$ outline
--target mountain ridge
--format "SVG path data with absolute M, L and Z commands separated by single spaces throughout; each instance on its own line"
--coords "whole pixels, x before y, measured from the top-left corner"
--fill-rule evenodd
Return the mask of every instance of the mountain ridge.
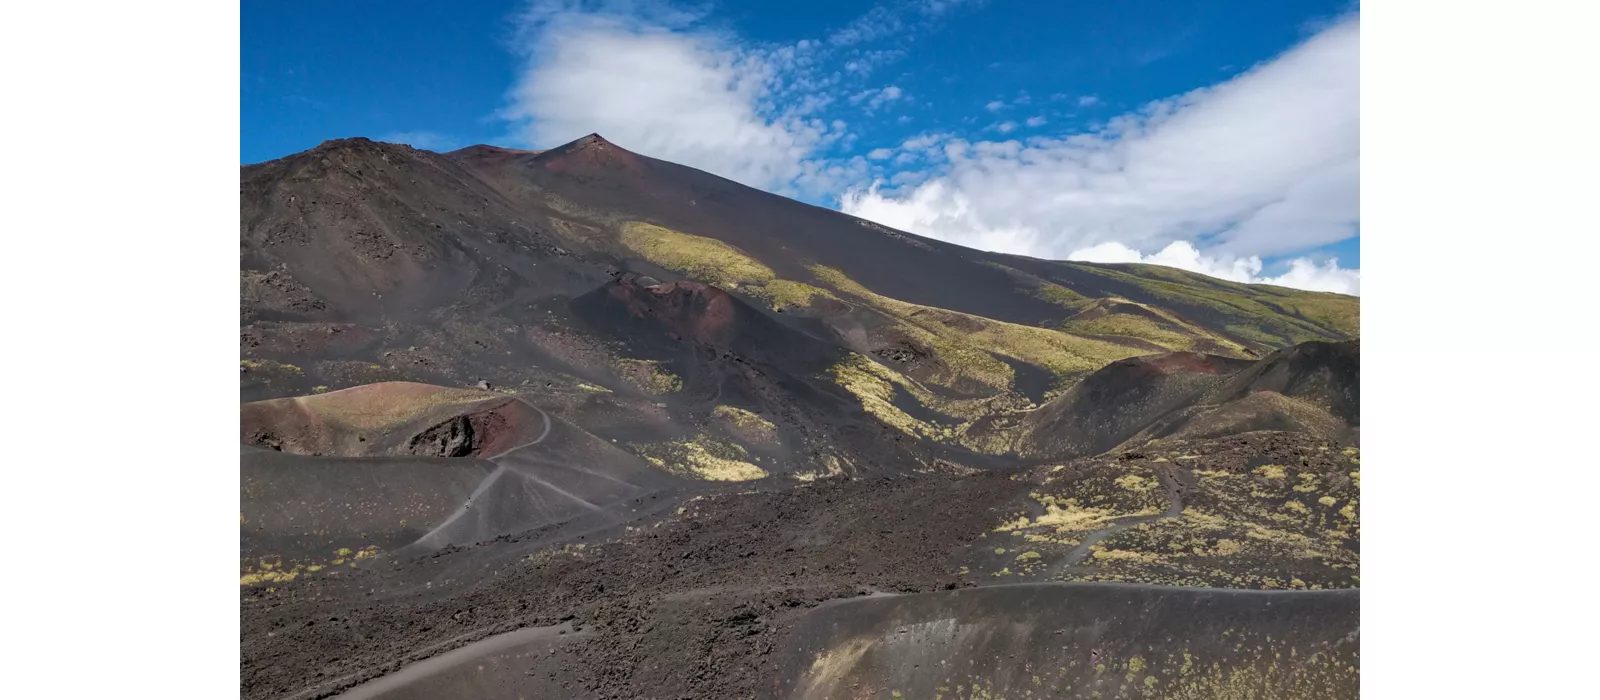
M 478 144 L 444 154 L 359 138 L 329 140 L 304 153 L 241 168 L 241 397 L 259 400 L 394 379 L 464 387 L 482 379 L 548 408 L 582 414 L 608 401 L 636 404 L 628 412 L 666 411 L 688 439 L 707 407 L 688 393 L 651 390 L 680 380 L 671 368 L 711 371 L 678 350 L 632 337 L 632 329 L 601 329 L 574 304 L 620 279 L 700 285 L 737 300 L 745 318 L 835 347 L 831 365 L 807 368 L 782 387 L 825 384 L 853 399 L 880 427 L 872 443 L 929 443 L 983 463 L 989 441 L 967 435 L 977 427 L 1040 406 L 1112 361 L 1166 352 L 1197 352 L 1250 360 L 1307 340 L 1344 341 L 1360 331 L 1357 298 L 1233 283 L 1168 268 L 1052 261 L 972 250 L 781 197 L 681 165 L 642 156 L 592 134 L 551 149 L 533 152 Z M 805 401 L 783 392 L 767 395 L 768 409 L 791 411 Z M 802 428 L 810 436 L 840 431 L 813 418 Z M 780 355 L 788 347 L 748 348 L 740 354 Z M 616 398 L 599 396 L 585 386 L 608 389 Z

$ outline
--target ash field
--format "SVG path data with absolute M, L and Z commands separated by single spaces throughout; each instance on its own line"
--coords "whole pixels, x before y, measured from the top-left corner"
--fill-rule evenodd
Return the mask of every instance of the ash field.
M 1352 698 L 1359 695 L 1360 538 L 1359 301 L 1355 297 L 1228 282 L 1167 267 L 1050 261 L 971 250 L 804 204 L 625 150 L 594 135 L 546 152 L 476 146 L 444 154 L 353 138 L 241 170 L 240 447 L 240 696 L 253 699 L 370 698 Z

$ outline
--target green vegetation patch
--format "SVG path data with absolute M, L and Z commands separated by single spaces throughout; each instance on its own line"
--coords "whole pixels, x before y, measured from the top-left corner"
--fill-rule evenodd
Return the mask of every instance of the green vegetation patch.
M 774 310 L 781 310 L 793 308 L 807 308 L 819 300 L 828 300 L 839 301 L 835 295 L 824 289 L 801 282 L 781 279 L 774 279 L 762 285 L 751 285 L 744 288 L 744 292 L 765 302 Z
M 959 433 L 957 426 L 937 423 L 917 419 L 895 405 L 896 385 L 905 388 L 915 396 L 919 393 L 932 398 L 930 393 L 902 375 L 859 354 L 852 353 L 828 369 L 834 381 L 857 397 L 866 411 L 886 424 L 914 437 L 922 437 L 937 441 L 947 441 L 955 439 Z M 914 386 L 921 391 L 911 391 Z
M 731 431 L 753 442 L 777 442 L 777 430 L 775 425 L 761 416 L 748 410 L 728 405 L 718 405 L 712 409 L 712 419 L 721 423 Z
M 776 277 L 772 270 L 734 247 L 713 238 L 698 236 L 640 222 L 628 222 L 621 227 L 621 243 L 648 261 L 700 281 L 730 290 L 737 289 L 744 285 L 764 285 L 774 281 Z
M 353 566 L 359 561 L 376 557 L 379 553 L 377 545 L 369 545 L 358 549 L 343 547 L 334 550 L 329 557 L 308 559 L 303 561 L 287 562 L 282 556 L 271 555 L 257 558 L 246 563 L 240 577 L 240 585 L 249 586 L 290 582 L 305 574 L 315 573 L 331 566 Z
M 682 381 L 677 375 L 665 369 L 662 362 L 650 360 L 625 358 L 615 361 L 615 371 L 620 377 L 645 394 L 658 396 L 682 390 Z
M 1298 467 L 1268 464 L 1251 470 L 1195 469 L 1198 488 L 1185 493 L 1182 515 L 1145 522 L 1101 541 L 1093 558 L 1095 573 L 1081 577 L 1088 580 L 1128 581 L 1180 585 L 1276 589 L 1311 589 L 1349 587 L 1359 582 L 1359 519 L 1356 484 L 1347 475 Z
M 1153 265 L 1132 264 L 1116 269 L 1092 265 L 1064 263 L 1074 269 L 1134 286 L 1161 304 L 1182 311 L 1185 307 L 1208 311 L 1224 318 L 1224 330 L 1232 336 L 1276 347 L 1312 340 L 1334 340 L 1359 336 L 1359 299 L 1355 297 L 1290 289 L 1266 285 L 1244 285 Z
M 1010 390 L 1013 386 L 1014 372 L 1010 366 L 992 355 L 996 354 L 1047 369 L 1058 376 L 1090 372 L 1116 360 L 1140 354 L 1144 351 L 1105 341 L 1074 336 L 1055 330 L 998 321 L 979 316 L 904 302 L 874 293 L 833 268 L 811 265 L 812 274 L 839 292 L 853 296 L 900 322 L 899 330 L 928 346 L 949 370 L 930 379 L 935 383 L 960 390 L 960 379 L 966 379 L 996 391 Z
M 1118 465 L 1105 465 L 1072 472 L 1050 472 L 1053 476 L 1028 497 L 1037 505 L 1014 515 L 993 530 L 998 533 L 1012 533 L 1024 541 L 1044 547 L 1046 552 L 1058 555 L 1077 545 L 1088 535 L 1114 526 L 1128 519 L 1152 516 L 1162 513 L 1168 505 L 1154 473 L 1141 467 L 1126 467 Z
M 243 371 L 250 373 L 258 373 L 267 375 L 290 376 L 299 376 L 303 374 L 302 369 L 296 365 L 278 362 L 268 359 L 243 359 L 239 362 Z
M 748 481 L 768 477 L 767 471 L 747 461 L 750 457 L 744 447 L 732 442 L 701 434 L 692 438 L 649 443 L 630 443 L 630 447 L 643 458 L 656 467 L 675 474 L 712 481 Z

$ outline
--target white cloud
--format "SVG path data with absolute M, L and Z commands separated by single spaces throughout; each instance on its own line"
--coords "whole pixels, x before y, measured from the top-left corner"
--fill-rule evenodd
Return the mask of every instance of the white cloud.
M 986 249 L 1058 259 L 1113 242 L 1133 251 L 1167 249 L 1170 244 L 1184 240 L 1207 258 L 1232 262 L 1289 255 L 1353 237 L 1359 220 L 1359 20 L 1353 17 L 1337 23 L 1275 59 L 1223 83 L 1149 104 L 1138 112 L 1117 117 L 1096 132 L 1061 137 L 974 143 L 947 136 L 938 137 L 943 149 L 918 141 L 915 152 L 928 155 L 927 177 L 915 188 L 876 185 L 852 189 L 841 198 L 843 211 L 901 229 Z M 1303 285 L 1349 273 L 1307 263 L 1278 278 Z
M 958 6 L 982 4 L 983 0 L 921 0 L 915 2 L 891 6 L 886 4 L 876 6 L 829 36 L 828 42 L 837 46 L 848 47 L 908 33 L 926 30 L 939 18 Z
M 904 30 L 905 24 L 901 17 L 886 6 L 879 5 L 873 8 L 831 35 L 827 41 L 838 46 L 850 46 L 871 41 L 889 36 Z
M 992 112 L 997 112 L 1003 109 L 1007 106 L 1005 102 L 997 100 L 989 102 L 985 105 L 985 109 Z
M 1265 283 L 1300 289 L 1335 292 L 1360 296 L 1360 269 L 1340 269 L 1337 259 L 1330 259 L 1320 266 L 1308 258 L 1297 258 L 1291 261 L 1291 268 L 1284 274 L 1277 277 L 1262 279 Z
M 884 160 L 894 156 L 894 150 L 887 148 L 878 148 L 869 152 L 867 156 L 870 160 Z
M 859 92 L 849 98 L 849 102 L 854 105 L 865 103 L 864 110 L 869 115 L 884 105 L 900 99 L 904 96 L 903 89 L 893 85 L 874 90 L 870 89 Z
M 1003 134 L 1007 134 L 1013 131 L 1017 128 L 1017 124 L 1011 120 L 993 125 L 993 128 Z
M 858 51 L 853 59 L 849 60 L 844 67 L 847 72 L 863 77 L 869 74 L 877 68 L 905 57 L 908 53 L 902 49 L 879 49 L 873 50 Z
M 625 148 L 713 172 L 749 185 L 783 191 L 798 179 L 832 171 L 827 166 L 810 162 L 821 147 L 843 136 L 839 121 L 832 126 L 806 115 L 825 102 L 795 100 L 799 108 L 780 110 L 773 99 L 786 88 L 777 69 L 798 64 L 811 44 L 766 53 L 742 48 L 722 34 L 685 28 L 691 18 L 651 4 L 652 13 L 641 13 L 637 5 L 628 5 L 631 15 L 572 3 L 538 3 L 529 14 L 522 36 L 528 50 L 526 67 L 512 91 L 504 116 L 511 119 L 521 140 L 533 147 L 552 147 L 595 131 Z
M 1100 98 L 1094 95 L 1086 95 L 1078 98 L 1077 103 L 1080 106 L 1086 107 L 1093 106 L 1100 103 Z
M 1338 259 L 1330 259 L 1320 266 L 1309 258 L 1297 258 L 1290 261 L 1288 271 L 1276 277 L 1261 277 L 1263 263 L 1259 256 L 1237 257 L 1204 255 L 1188 241 L 1177 241 L 1148 256 L 1120 243 L 1107 242 L 1076 251 L 1066 256 L 1068 260 L 1107 263 L 1145 263 L 1178 268 L 1236 282 L 1270 284 L 1302 289 L 1360 295 L 1360 270 L 1339 268 Z
M 1044 125 L 1048 120 L 1042 116 L 1035 116 L 1027 119 L 1025 124 L 1030 127 L 1036 127 Z

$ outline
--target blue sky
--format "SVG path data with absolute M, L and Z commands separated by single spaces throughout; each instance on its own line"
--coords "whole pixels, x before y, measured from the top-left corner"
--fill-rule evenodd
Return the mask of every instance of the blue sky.
M 481 142 L 543 149 L 595 131 L 626 148 L 710 171 L 751 185 L 963 245 L 1061 259 L 1158 262 L 1234 279 L 1359 293 L 1359 18 L 1350 2 L 1142 0 L 1038 3 L 1019 0 L 916 0 L 814 3 L 545 0 L 514 2 L 251 2 L 242 5 L 242 162 L 259 162 L 309 148 L 326 139 L 359 135 L 441 151 Z

